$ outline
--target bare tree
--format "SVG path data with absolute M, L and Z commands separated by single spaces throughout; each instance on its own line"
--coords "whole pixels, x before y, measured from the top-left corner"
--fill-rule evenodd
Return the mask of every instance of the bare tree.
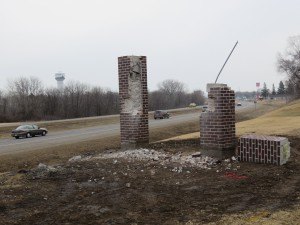
M 183 96 L 186 91 L 185 84 L 176 80 L 168 79 L 169 80 L 165 80 L 158 84 L 158 92 L 159 90 L 162 94 L 163 102 L 163 106 L 164 104 L 165 108 L 175 108 L 177 105 L 177 107 L 184 106 L 183 97 Z
M 42 82 L 38 78 L 32 77 L 28 78 L 24 77 L 20 77 L 9 81 L 8 85 L 8 89 L 13 107 L 12 114 L 15 116 L 20 117 L 24 120 L 28 120 L 39 115 L 41 98 L 40 97 L 43 92 Z
M 4 97 L 4 93 L 0 90 L 0 122 L 3 122 L 7 120 L 6 116 L 7 104 L 7 99 L 5 95 Z
M 48 119 L 49 120 L 105 115 L 119 113 L 119 104 L 118 93 L 110 90 L 99 87 L 90 87 L 82 83 L 73 81 L 69 82 L 62 91 L 55 88 L 44 88 L 39 79 L 32 77 L 29 78 L 21 77 L 17 79 L 9 81 L 7 93 L 0 92 L 0 122 Z M 166 109 L 184 107 L 188 106 L 191 102 L 195 102 L 196 104 L 200 104 L 204 102 L 204 96 L 202 91 L 198 90 L 191 93 L 187 92 L 184 84 L 180 82 L 172 80 L 167 80 L 160 83 L 158 91 L 149 92 L 149 110 L 162 109 Z
M 279 72 L 283 72 L 286 73 L 288 82 L 294 87 L 294 93 L 300 94 L 300 35 L 298 36 L 290 37 L 288 41 L 288 46 L 285 53 L 283 54 L 279 53 L 278 55 L 277 66 Z
M 175 93 L 178 93 L 186 91 L 185 84 L 176 80 L 171 79 L 167 79 L 158 84 L 158 89 L 163 92 L 167 94 L 171 95 Z
M 199 105 L 204 103 L 205 99 L 204 94 L 201 90 L 196 90 L 192 93 L 188 93 L 187 89 L 185 84 L 175 80 L 166 80 L 158 84 L 158 89 L 157 91 L 149 92 L 149 110 L 165 109 L 185 107 L 189 105 L 191 103 L 195 103 Z
M 43 98 L 43 118 L 48 120 L 55 119 L 63 118 L 63 114 L 62 97 L 62 92 L 60 91 L 56 88 L 48 88 L 47 90 L 46 88 Z
M 201 90 L 196 90 L 192 92 L 191 95 L 191 101 L 189 102 L 194 103 L 196 103 L 194 104 L 200 105 L 204 104 L 205 100 L 204 92 Z

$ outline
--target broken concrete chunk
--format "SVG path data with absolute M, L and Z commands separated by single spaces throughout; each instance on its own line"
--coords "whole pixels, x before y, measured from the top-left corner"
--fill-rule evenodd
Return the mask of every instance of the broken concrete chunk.
M 192 157 L 196 158 L 197 157 L 201 157 L 202 153 L 201 155 L 201 152 L 196 152 L 192 154 Z
M 82 156 L 78 155 L 79 156 L 75 156 L 69 159 L 68 161 L 71 162 L 80 161 L 82 158 Z
M 142 161 L 146 161 L 149 163 L 158 163 L 164 166 L 168 164 L 172 164 L 173 163 L 177 164 L 175 168 L 176 168 L 176 172 L 182 172 L 182 167 L 196 167 L 204 169 L 208 169 L 212 166 L 216 164 L 216 159 L 209 157 L 200 155 L 202 154 L 198 152 L 194 154 L 188 155 L 184 155 L 180 153 L 178 154 L 173 154 L 160 151 L 144 149 L 136 149 L 134 150 L 129 150 L 111 153 L 103 153 L 93 158 L 96 159 L 98 158 L 103 159 L 113 159 L 115 160 L 119 158 L 123 158 L 129 161 L 133 161 L 137 160 Z

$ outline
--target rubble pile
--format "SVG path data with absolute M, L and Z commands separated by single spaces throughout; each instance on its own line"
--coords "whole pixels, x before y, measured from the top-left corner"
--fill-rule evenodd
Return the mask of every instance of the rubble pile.
M 31 174 L 33 179 L 46 177 L 51 176 L 54 174 L 58 173 L 62 168 L 59 166 L 52 166 L 41 163 L 39 163 L 39 165 L 34 169 L 29 172 L 30 176 Z
M 137 149 L 133 150 L 129 150 L 118 152 L 100 154 L 92 159 L 114 159 L 114 161 L 117 159 L 124 159 L 130 161 L 128 162 L 135 161 L 139 161 L 156 162 L 162 164 L 160 165 L 165 165 L 173 163 L 178 164 L 182 167 L 195 167 L 205 169 L 209 169 L 216 164 L 217 160 L 211 157 L 203 156 L 199 152 L 192 154 L 188 155 L 184 155 L 181 153 L 174 154 L 168 153 L 161 151 L 152 150 L 148 149 Z

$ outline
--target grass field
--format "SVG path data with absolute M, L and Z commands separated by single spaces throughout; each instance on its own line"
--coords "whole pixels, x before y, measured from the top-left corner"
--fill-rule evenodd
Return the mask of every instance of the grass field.
M 236 126 L 238 136 L 248 133 L 253 133 L 271 135 L 279 135 L 300 136 L 300 101 L 292 102 L 286 105 L 281 102 L 267 102 L 259 102 L 256 110 L 252 109 L 247 109 L 240 111 L 236 114 L 237 125 Z M 198 130 L 197 132 L 186 134 L 180 136 L 172 137 L 163 141 L 176 140 L 183 140 L 197 138 L 201 137 Z
M 300 101 L 298 100 L 287 105 L 279 109 L 273 111 L 255 119 L 250 120 L 241 122 L 237 124 L 237 134 L 242 135 L 246 133 L 254 133 L 270 135 L 277 135 L 300 136 Z
M 299 224 L 300 218 L 300 207 L 298 207 L 294 210 L 288 210 L 284 211 L 284 210 L 272 213 L 265 211 L 253 213 L 253 212 L 246 213 L 227 216 L 224 217 L 220 220 L 217 222 L 207 224 L 209 225 L 242 225 L 240 224 L 247 225 L 254 225 L 252 224 L 261 225 L 281 225 L 283 224 L 288 225 L 295 224 Z
M 273 100 L 264 100 L 266 101 L 261 101 L 257 102 L 256 109 L 252 107 L 253 108 L 246 108 L 237 112 L 236 113 L 236 121 L 239 122 L 256 118 L 269 112 L 279 108 L 280 107 L 286 105 L 286 103 L 285 101 Z

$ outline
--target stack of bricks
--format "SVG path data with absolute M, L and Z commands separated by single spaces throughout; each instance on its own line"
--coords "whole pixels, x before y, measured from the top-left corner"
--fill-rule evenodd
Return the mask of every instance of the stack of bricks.
M 224 158 L 233 155 L 236 143 L 235 128 L 235 95 L 234 91 L 229 88 L 226 84 L 207 84 L 208 98 L 208 111 L 201 113 L 200 120 L 200 144 L 203 154 L 219 158 Z
M 118 58 L 119 89 L 120 115 L 121 141 L 121 148 L 126 149 L 142 147 L 149 142 L 148 112 L 148 100 L 147 77 L 147 64 L 145 56 L 124 56 Z
M 288 139 L 283 137 L 249 134 L 243 136 L 239 139 L 238 146 L 238 160 L 241 161 L 270 164 L 281 165 L 286 163 L 290 156 L 290 147 Z

